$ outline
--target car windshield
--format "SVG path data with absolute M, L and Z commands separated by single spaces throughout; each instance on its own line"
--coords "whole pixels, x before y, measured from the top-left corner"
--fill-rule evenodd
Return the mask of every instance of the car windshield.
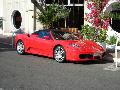
M 67 32 L 59 31 L 54 31 L 52 32 L 55 39 L 58 40 L 79 40 L 79 37 L 73 34 Z

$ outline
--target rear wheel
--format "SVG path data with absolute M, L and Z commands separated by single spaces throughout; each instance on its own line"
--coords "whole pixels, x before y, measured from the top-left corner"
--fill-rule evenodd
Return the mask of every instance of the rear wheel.
M 25 48 L 24 44 L 21 40 L 17 42 L 17 43 L 16 50 L 17 48 L 17 53 L 21 55 L 25 54 Z
M 61 46 L 57 46 L 54 50 L 54 59 L 58 62 L 60 63 L 65 62 L 66 56 L 66 54 L 64 48 Z

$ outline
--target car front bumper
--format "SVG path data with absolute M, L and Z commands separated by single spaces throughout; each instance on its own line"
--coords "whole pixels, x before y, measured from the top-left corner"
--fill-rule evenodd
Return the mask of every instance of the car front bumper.
M 94 51 L 86 51 L 72 50 L 68 50 L 66 53 L 66 60 L 69 61 L 82 61 L 95 60 L 100 60 L 104 57 L 105 51 L 99 51 L 101 52 L 96 51 L 92 52 Z

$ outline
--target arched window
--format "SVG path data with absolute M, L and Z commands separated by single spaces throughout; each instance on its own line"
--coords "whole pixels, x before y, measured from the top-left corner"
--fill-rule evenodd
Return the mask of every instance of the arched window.
M 110 25 L 113 29 L 114 30 L 118 32 L 120 32 L 120 10 L 115 10 L 110 13 L 112 13 L 112 17 L 110 23 Z
M 19 11 L 14 11 L 13 15 L 12 16 L 13 20 L 13 24 L 16 29 L 19 29 L 21 26 L 22 19 L 21 14 Z

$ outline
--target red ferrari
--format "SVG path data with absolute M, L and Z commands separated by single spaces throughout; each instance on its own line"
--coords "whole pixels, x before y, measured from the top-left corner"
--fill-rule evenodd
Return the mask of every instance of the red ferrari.
M 104 55 L 105 51 L 101 46 L 94 42 L 89 40 L 79 39 L 79 37 L 73 34 L 59 30 L 40 30 L 28 35 L 30 34 L 17 34 L 15 37 L 15 47 L 17 51 L 17 53 L 21 55 L 27 53 L 29 53 L 41 55 L 54 58 L 57 62 L 71 61 L 78 61 L 95 60 L 102 59 Z

